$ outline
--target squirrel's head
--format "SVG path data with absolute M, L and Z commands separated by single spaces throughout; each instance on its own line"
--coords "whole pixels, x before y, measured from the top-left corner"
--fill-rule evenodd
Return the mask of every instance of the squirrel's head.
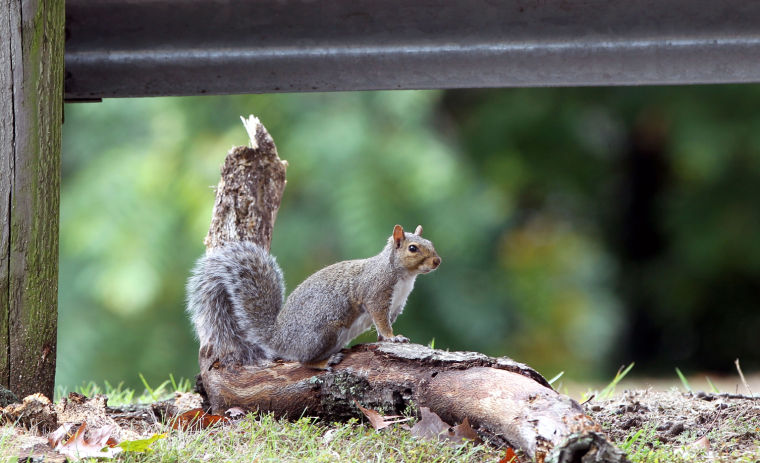
M 423 273 L 428 273 L 436 269 L 441 264 L 441 259 L 435 250 L 434 246 L 429 240 L 422 238 L 422 226 L 418 225 L 414 233 L 404 232 L 403 228 L 399 225 L 395 225 L 393 233 L 389 239 L 389 245 L 392 250 L 392 254 L 394 259 L 399 265 L 416 274 Z

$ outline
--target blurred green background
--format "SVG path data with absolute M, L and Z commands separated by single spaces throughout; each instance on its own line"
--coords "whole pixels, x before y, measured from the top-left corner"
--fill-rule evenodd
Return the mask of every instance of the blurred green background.
M 221 163 L 230 146 L 248 143 L 239 115 L 257 114 L 275 139 L 281 157 L 289 161 L 288 184 L 276 224 L 273 246 L 290 290 L 312 272 L 335 261 L 377 254 L 397 222 L 410 229 L 421 223 L 444 260 L 437 272 L 420 277 L 396 329 L 417 343 L 507 356 L 532 365 L 549 378 L 562 370 L 570 380 L 610 379 L 621 363 L 637 362 L 636 374 L 656 374 L 680 369 L 730 371 L 737 356 L 747 372 L 760 364 L 760 85 L 672 87 L 416 91 L 107 100 L 96 104 L 68 104 L 65 109 L 61 213 L 58 384 L 70 388 L 90 380 L 140 386 L 139 372 L 153 385 L 169 377 L 193 377 L 197 372 L 197 345 L 184 312 L 184 284 L 193 263 L 202 253 Z

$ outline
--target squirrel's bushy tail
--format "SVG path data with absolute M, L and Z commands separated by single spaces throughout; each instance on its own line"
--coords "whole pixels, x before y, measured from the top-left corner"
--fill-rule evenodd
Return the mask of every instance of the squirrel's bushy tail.
M 246 364 L 255 363 L 259 360 L 273 357 L 269 344 L 276 318 L 284 302 L 284 286 L 282 273 L 274 258 L 265 250 L 252 242 L 243 241 L 229 243 L 213 250 L 198 260 L 187 285 L 187 310 L 191 318 L 202 349 L 208 346 L 221 361 L 235 361 Z

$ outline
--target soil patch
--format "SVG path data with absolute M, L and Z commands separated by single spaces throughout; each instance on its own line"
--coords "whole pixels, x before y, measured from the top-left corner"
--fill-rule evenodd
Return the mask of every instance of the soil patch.
M 672 448 L 694 453 L 695 461 L 701 461 L 699 454 L 704 455 L 704 462 L 716 457 L 760 457 L 760 397 L 729 394 L 683 393 L 677 391 L 659 392 L 648 390 L 635 390 L 625 392 L 608 400 L 594 400 L 584 405 L 586 412 L 599 424 L 612 440 L 624 448 L 628 447 L 629 453 L 644 453 L 648 450 Z

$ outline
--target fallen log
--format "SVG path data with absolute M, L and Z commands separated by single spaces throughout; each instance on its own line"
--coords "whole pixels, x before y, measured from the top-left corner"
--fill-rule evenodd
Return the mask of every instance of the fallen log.
M 232 407 L 273 413 L 278 416 L 297 418 L 306 414 L 332 420 L 341 420 L 362 415 L 355 404 L 393 414 L 425 406 L 449 423 L 462 423 L 466 418 L 482 438 L 493 445 L 512 446 L 521 456 L 521 461 L 534 460 L 540 462 L 626 462 L 624 455 L 602 436 L 599 429 L 575 401 L 554 391 L 545 379 L 533 369 L 507 358 L 491 358 L 478 353 L 441 351 L 414 344 L 375 343 L 355 346 L 343 351 L 345 359 L 328 371 L 315 370 L 295 362 L 274 362 L 263 365 L 241 365 L 229 362 L 215 353 L 214 345 L 201 345 L 199 353 L 200 381 L 211 410 L 219 414 Z M 245 121 L 252 147 L 238 147 L 231 150 L 224 163 L 209 233 L 205 241 L 208 250 L 234 240 L 251 240 L 269 249 L 274 222 L 285 185 L 285 162 L 280 160 L 271 137 L 261 123 L 252 116 Z

